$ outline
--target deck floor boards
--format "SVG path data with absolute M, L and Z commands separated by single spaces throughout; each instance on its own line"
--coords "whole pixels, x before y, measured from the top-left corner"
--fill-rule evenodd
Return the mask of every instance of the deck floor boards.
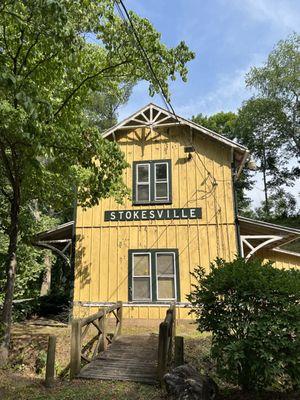
M 102 353 L 94 360 L 81 369 L 78 378 L 84 379 L 115 380 L 122 380 L 154 384 L 158 384 L 157 373 L 157 368 L 158 336 L 153 334 L 147 334 L 143 335 L 134 335 L 120 336 L 106 351 Z

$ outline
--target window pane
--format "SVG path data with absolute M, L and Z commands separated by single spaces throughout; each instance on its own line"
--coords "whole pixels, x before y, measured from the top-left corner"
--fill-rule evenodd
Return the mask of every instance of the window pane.
M 149 300 L 150 298 L 150 278 L 134 278 L 133 283 L 133 296 L 134 300 Z
M 156 179 L 159 180 L 166 180 L 167 178 L 167 164 L 156 164 Z
M 158 278 L 158 298 L 163 299 L 174 299 L 175 297 L 175 291 L 174 282 L 174 278 Z
M 157 183 L 156 186 L 156 198 L 162 198 L 166 199 L 168 197 L 167 188 L 167 183 Z
M 138 185 L 137 188 L 137 200 L 140 201 L 149 201 L 149 185 Z
M 149 260 L 149 254 L 141 254 L 137 255 L 138 254 L 134 255 L 134 264 L 133 275 L 136 276 L 150 275 Z
M 171 254 L 158 254 L 157 257 L 157 274 L 160 275 L 169 275 L 174 274 L 174 264 L 173 255 Z
M 149 165 L 138 165 L 138 182 L 149 182 Z

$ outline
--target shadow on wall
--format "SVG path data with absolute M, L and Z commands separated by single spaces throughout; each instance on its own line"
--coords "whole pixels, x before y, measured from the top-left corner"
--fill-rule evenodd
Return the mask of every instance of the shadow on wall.
M 75 282 L 77 283 L 77 287 L 79 282 L 79 288 L 82 289 L 87 285 L 89 285 L 91 281 L 91 264 L 92 263 L 87 260 L 87 254 L 86 249 L 83 245 L 83 241 L 84 237 L 83 235 L 77 235 L 76 238 L 75 264 L 74 277 Z

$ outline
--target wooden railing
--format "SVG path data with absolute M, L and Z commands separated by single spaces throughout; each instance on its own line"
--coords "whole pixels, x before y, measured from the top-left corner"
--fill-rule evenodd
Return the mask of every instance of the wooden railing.
M 100 309 L 99 312 L 85 318 L 73 320 L 71 330 L 71 349 L 70 372 L 70 378 L 72 379 L 76 377 L 80 371 L 82 362 L 90 362 L 97 357 L 101 351 L 105 351 L 112 342 L 121 334 L 122 326 L 122 313 L 123 307 L 121 301 L 111 306 Z M 115 317 L 116 322 L 113 333 L 108 333 L 108 317 Z
M 175 332 L 176 318 L 176 308 L 175 304 L 172 304 L 166 313 L 166 316 L 163 322 L 160 323 L 159 330 L 158 353 L 158 377 L 161 384 L 163 381 L 163 377 L 167 371 L 169 365 L 172 359 L 172 353 L 174 345 Z

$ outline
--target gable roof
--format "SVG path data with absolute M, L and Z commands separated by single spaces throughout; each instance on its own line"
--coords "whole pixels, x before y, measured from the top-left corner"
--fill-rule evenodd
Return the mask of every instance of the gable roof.
M 185 125 L 210 138 L 216 140 L 233 149 L 238 155 L 237 160 L 244 164 L 249 154 L 248 149 L 244 146 L 237 143 L 217 133 L 194 122 L 174 114 L 163 108 L 152 103 L 149 104 L 140 109 L 130 116 L 107 130 L 103 134 L 104 138 L 114 135 L 116 131 L 132 129 L 143 127 L 167 127 Z

